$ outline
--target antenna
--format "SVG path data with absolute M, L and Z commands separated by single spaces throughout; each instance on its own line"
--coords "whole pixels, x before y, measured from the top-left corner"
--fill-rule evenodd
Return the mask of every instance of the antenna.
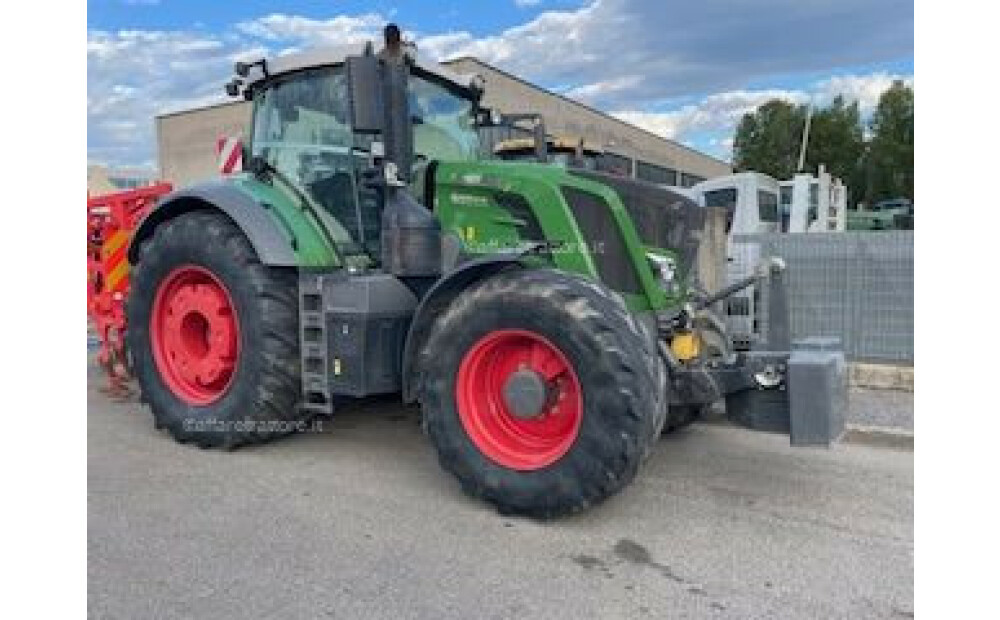
M 811 100 L 807 109 L 807 114 L 805 122 L 799 157 L 798 161 L 797 172 L 802 172 L 804 167 L 805 159 L 808 144 L 813 108 Z

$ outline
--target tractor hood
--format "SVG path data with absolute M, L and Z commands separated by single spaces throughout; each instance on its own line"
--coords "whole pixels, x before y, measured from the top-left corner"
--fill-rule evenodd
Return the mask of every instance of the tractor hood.
M 694 201 L 678 192 L 646 181 L 600 172 L 571 169 L 570 173 L 605 185 L 615 190 L 631 217 L 639 237 L 646 246 L 672 251 L 678 257 L 678 274 L 684 279 L 695 263 L 705 221 L 705 212 Z

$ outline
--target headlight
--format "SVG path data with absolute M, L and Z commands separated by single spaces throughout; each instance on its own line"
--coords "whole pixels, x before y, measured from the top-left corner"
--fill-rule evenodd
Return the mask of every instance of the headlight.
M 651 253 L 647 253 L 647 257 L 664 290 L 668 292 L 673 292 L 675 285 L 676 262 L 672 257 Z

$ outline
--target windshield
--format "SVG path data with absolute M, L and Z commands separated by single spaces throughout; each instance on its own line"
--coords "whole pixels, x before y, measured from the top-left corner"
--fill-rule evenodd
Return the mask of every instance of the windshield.
M 414 150 L 415 156 L 426 160 L 437 159 L 453 161 L 467 161 L 477 159 L 480 152 L 479 134 L 474 124 L 473 102 L 454 91 L 425 78 L 412 75 L 409 82 L 409 101 L 413 124 Z

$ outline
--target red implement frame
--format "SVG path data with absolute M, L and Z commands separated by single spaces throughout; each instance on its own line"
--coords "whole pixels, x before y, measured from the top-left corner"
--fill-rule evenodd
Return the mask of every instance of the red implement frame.
M 97 334 L 100 345 L 98 359 L 108 372 L 114 387 L 128 377 L 124 339 L 126 325 L 124 303 L 129 291 L 128 262 L 126 255 L 132 235 L 139 222 L 155 205 L 158 200 L 173 189 L 169 182 L 155 185 L 87 198 L 87 313 Z

